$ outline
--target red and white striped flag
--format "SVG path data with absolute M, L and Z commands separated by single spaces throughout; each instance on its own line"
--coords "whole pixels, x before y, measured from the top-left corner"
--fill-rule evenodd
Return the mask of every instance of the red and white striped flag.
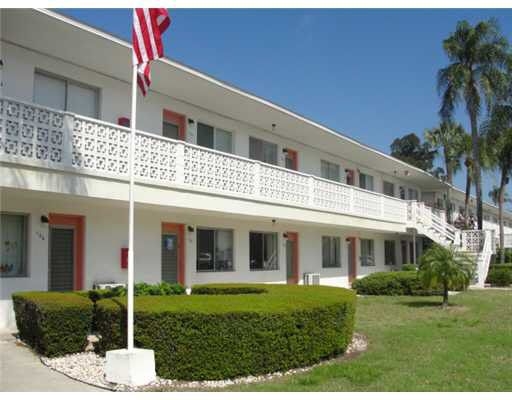
M 167 9 L 163 8 L 135 8 L 133 14 L 132 44 L 133 46 L 133 64 L 137 66 L 137 83 L 145 97 L 151 83 L 150 70 L 150 61 L 163 57 L 163 50 L 162 35 L 169 26 L 171 22 Z

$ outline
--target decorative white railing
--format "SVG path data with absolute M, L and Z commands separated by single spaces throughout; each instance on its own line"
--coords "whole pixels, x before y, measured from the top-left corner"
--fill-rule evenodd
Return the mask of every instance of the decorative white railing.
M 465 230 L 461 232 L 461 244 L 460 251 L 471 253 L 476 255 L 476 271 L 474 283 L 474 286 L 480 287 L 484 287 L 492 255 L 494 251 L 493 248 L 493 231 L 489 230 Z
M 136 132 L 135 175 L 137 182 L 219 194 L 336 213 L 345 214 L 405 224 L 407 220 L 407 202 L 380 194 L 253 160 L 144 132 Z M 0 98 L 0 160 L 8 162 L 55 169 L 124 180 L 128 179 L 129 128 L 8 98 Z
M 443 242 L 448 241 L 454 243 L 457 239 L 456 234 L 458 229 L 446 222 L 446 218 L 444 212 L 438 210 L 434 210 L 430 207 L 421 202 L 413 201 L 409 201 L 408 204 L 407 218 L 409 226 L 417 229 L 423 233 L 429 235 L 430 231 L 431 230 L 437 234 Z

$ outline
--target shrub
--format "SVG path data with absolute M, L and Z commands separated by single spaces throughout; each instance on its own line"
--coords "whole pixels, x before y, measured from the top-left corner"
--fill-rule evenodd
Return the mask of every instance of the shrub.
M 401 268 L 401 271 L 417 271 L 418 267 L 416 264 L 403 264 Z
M 260 293 L 242 294 L 174 296 L 140 296 L 135 299 L 135 341 L 137 347 L 154 349 L 157 373 L 162 378 L 193 380 L 233 378 L 237 376 L 263 374 L 312 364 L 321 360 L 344 352 L 350 342 L 353 330 L 355 307 L 355 296 L 353 292 L 345 289 L 317 286 L 251 285 L 256 289 L 263 289 Z M 97 304 L 98 329 L 102 337 L 99 343 L 99 352 L 126 346 L 125 320 L 125 298 L 101 299 Z M 241 285 L 209 285 L 209 290 L 204 286 L 195 287 L 193 291 L 216 293 L 239 292 Z
M 507 264 L 512 264 L 512 249 L 509 248 L 503 249 L 498 248 L 496 253 L 493 257 L 493 263 L 497 263 L 496 264 L 500 263 L 501 255 L 502 250 L 504 253 L 504 263 Z M 500 264 L 503 265 L 505 264 Z
M 50 357 L 83 351 L 87 341 L 87 335 L 91 327 L 93 314 L 93 303 L 85 297 L 70 293 L 42 292 L 21 292 L 12 294 L 17 326 L 19 331 L 20 338 L 41 354 Z
M 487 282 L 494 286 L 503 287 L 509 287 L 512 282 L 512 273 L 509 269 L 503 268 L 496 268 L 489 271 L 486 282 Z
M 192 294 L 199 295 L 223 295 L 250 294 L 254 294 L 265 293 L 268 291 L 262 287 L 250 286 L 242 284 L 218 284 L 216 285 L 197 285 L 193 286 L 192 290 Z
M 173 284 L 165 282 L 161 282 L 156 284 L 150 284 L 142 282 L 134 284 L 134 295 L 139 296 L 156 295 L 160 296 L 169 295 L 179 295 L 185 293 L 185 288 L 179 284 Z M 97 302 L 99 299 L 127 296 L 127 288 L 120 286 L 112 289 L 95 289 L 88 291 L 88 295 L 92 302 Z
M 418 276 L 417 272 L 411 271 L 398 271 L 396 272 L 377 272 L 369 275 L 363 278 L 357 279 L 352 283 L 352 287 L 358 294 L 371 295 L 435 295 L 440 294 L 440 291 L 426 288 L 422 283 Z

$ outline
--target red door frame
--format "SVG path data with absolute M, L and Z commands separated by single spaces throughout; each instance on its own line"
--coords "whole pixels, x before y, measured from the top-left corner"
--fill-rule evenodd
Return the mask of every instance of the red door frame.
M 345 180 L 346 184 L 351 185 L 355 185 L 355 170 L 351 169 L 345 169 L 345 173 L 346 175 Z
M 75 229 L 74 244 L 74 277 L 73 290 L 82 290 L 84 282 L 84 251 L 85 217 L 78 215 L 63 214 L 49 213 L 49 226 L 71 226 Z
M 186 119 L 185 115 L 177 113 L 173 111 L 164 108 L 163 113 L 163 121 L 169 122 L 178 126 L 179 141 L 180 140 L 185 141 L 186 131 Z
M 297 151 L 287 148 L 286 151 L 286 158 L 291 160 L 292 162 L 292 169 L 296 171 L 298 170 L 298 155 Z
M 299 238 L 297 232 L 287 232 L 287 240 L 288 240 L 294 243 L 292 258 L 292 276 L 289 280 L 287 276 L 287 284 L 298 284 L 299 280 Z
M 349 264 L 348 269 L 348 275 L 349 283 L 352 283 L 353 281 L 357 276 L 357 238 L 355 237 L 348 237 L 347 240 L 349 243 L 350 249 L 353 255 L 352 260 L 348 260 Z
M 168 233 L 172 233 L 178 235 L 178 261 L 177 280 L 180 285 L 185 285 L 185 229 L 185 224 L 170 223 L 162 222 L 162 234 Z

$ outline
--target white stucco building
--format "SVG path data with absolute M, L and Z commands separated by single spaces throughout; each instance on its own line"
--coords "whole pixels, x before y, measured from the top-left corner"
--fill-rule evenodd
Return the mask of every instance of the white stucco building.
M 139 98 L 136 147 L 135 232 L 135 280 L 148 282 L 169 281 L 190 285 L 208 282 L 259 282 L 302 283 L 306 273 L 318 273 L 322 284 L 348 287 L 352 278 L 410 263 L 420 256 L 425 238 L 445 244 L 460 241 L 458 232 L 445 222 L 444 212 L 433 208 L 450 188 L 431 175 L 273 103 L 166 58 L 153 64 L 151 90 L 147 98 Z M 0 48 L 2 86 L 0 96 L 0 174 L 1 206 L 0 326 L 13 325 L 10 297 L 14 291 L 87 289 L 104 282 L 125 282 L 124 254 L 128 236 L 128 129 L 130 108 L 131 44 L 48 10 L 0 10 L 1 35 Z M 497 231 L 495 207 L 486 205 L 487 222 Z M 506 213 L 506 230 L 512 234 L 512 214 Z

